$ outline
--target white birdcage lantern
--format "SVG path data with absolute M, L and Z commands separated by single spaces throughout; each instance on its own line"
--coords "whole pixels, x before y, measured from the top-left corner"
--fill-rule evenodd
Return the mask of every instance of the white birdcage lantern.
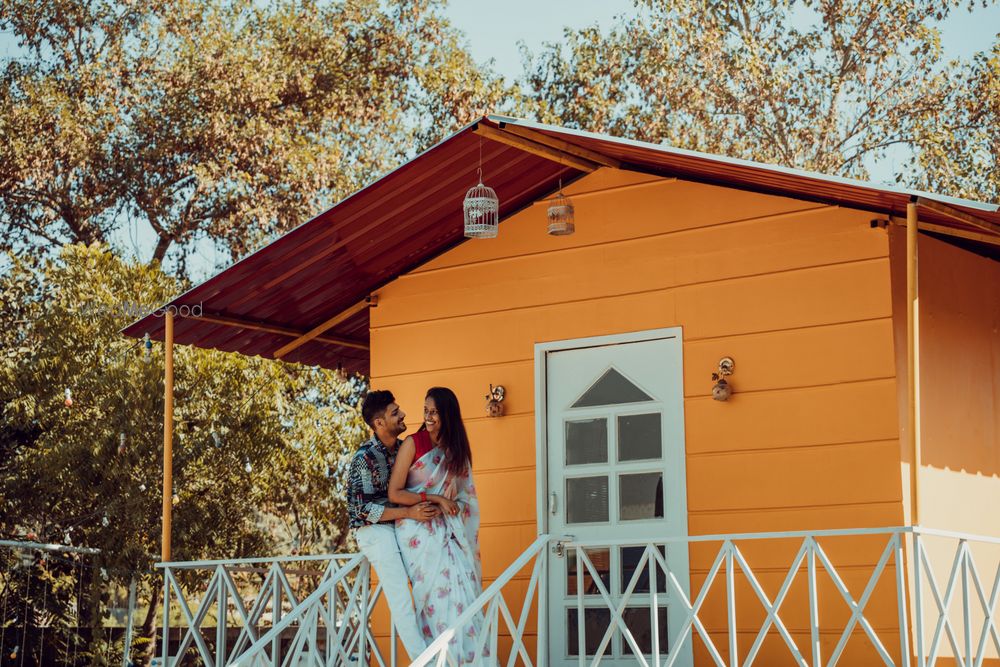
M 547 212 L 548 225 L 547 234 L 555 236 L 570 235 L 575 232 L 574 212 L 574 208 L 570 199 L 563 194 L 560 180 L 560 187 L 556 196 L 551 199 Z
M 495 191 L 482 183 L 481 170 L 479 183 L 468 191 L 465 197 L 463 206 L 464 214 L 464 235 L 468 238 L 494 238 L 498 236 L 499 210 L 499 201 Z

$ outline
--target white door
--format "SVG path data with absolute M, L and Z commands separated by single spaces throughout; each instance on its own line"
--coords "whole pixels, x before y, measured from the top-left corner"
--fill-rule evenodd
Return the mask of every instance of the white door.
M 679 329 L 538 345 L 537 361 L 544 366 L 544 420 L 546 447 L 543 527 L 552 536 L 571 536 L 576 541 L 610 541 L 616 543 L 587 549 L 587 555 L 616 608 L 644 551 L 644 543 L 687 534 L 681 345 Z M 557 667 L 580 665 L 579 642 L 578 572 L 582 575 L 585 654 L 595 656 L 613 616 L 592 575 L 572 552 L 549 551 L 548 631 L 550 664 Z M 651 654 L 654 646 L 649 566 L 644 566 L 622 617 L 643 653 Z M 665 659 L 684 614 L 672 604 L 675 597 L 657 567 L 656 599 L 660 657 Z M 601 664 L 636 665 L 631 648 L 616 629 L 602 652 Z M 683 589 L 689 595 L 687 546 L 658 546 Z M 674 664 L 691 664 L 689 639 Z

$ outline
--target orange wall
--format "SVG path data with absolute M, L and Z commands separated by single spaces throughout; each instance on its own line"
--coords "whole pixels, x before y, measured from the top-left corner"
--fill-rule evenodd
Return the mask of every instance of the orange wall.
M 996 508 L 1000 502 L 1000 264 L 925 235 L 919 236 L 919 280 L 921 411 L 920 525 L 990 535 L 1000 535 L 1000 511 L 973 511 L 977 508 Z M 892 265 L 897 356 L 902 424 L 905 405 L 906 371 L 905 354 L 906 336 L 905 229 L 892 229 Z M 904 482 L 908 489 L 910 456 L 905 446 L 902 454 Z
M 460 398 L 471 437 L 483 518 L 482 544 L 487 581 L 496 576 L 537 534 L 535 503 L 534 343 L 673 326 L 683 327 L 687 486 L 690 534 L 897 525 L 902 522 L 899 438 L 887 232 L 869 227 L 870 214 L 794 200 L 612 170 L 601 170 L 566 188 L 576 207 L 577 234 L 559 238 L 545 235 L 545 204 L 536 204 L 502 223 L 498 239 L 465 243 L 385 287 L 371 313 L 372 385 L 393 390 L 414 427 L 419 424 L 424 389 L 437 383 L 453 387 Z M 727 404 L 711 400 L 711 373 L 723 355 L 735 357 L 734 396 Z M 506 417 L 487 419 L 484 397 L 491 382 L 507 387 Z M 764 579 L 778 579 L 791 560 L 783 554 L 762 552 L 756 556 Z M 841 573 L 862 588 L 873 561 L 866 556 Z M 704 578 L 708 556 L 692 553 L 692 589 Z M 887 632 L 895 632 L 894 606 L 876 621 Z M 724 628 L 722 614 L 709 630 Z M 807 629 L 806 617 L 790 631 Z
M 920 513 L 920 526 L 994 536 L 1000 535 L 1000 433 L 1000 264 L 923 234 L 918 242 L 921 469 L 919 473 Z M 891 255 L 901 432 L 905 436 L 906 384 L 906 278 L 905 229 L 895 226 L 891 231 Z M 959 543 L 952 538 L 926 538 L 924 542 L 932 569 L 942 590 L 947 584 Z M 1000 561 L 1000 547 L 970 540 L 969 548 L 984 587 L 991 586 Z M 910 454 L 906 437 L 901 439 L 901 476 L 906 499 L 904 505 L 905 521 L 910 522 L 909 500 Z M 970 583 L 972 632 L 977 637 L 984 615 Z M 950 609 L 950 619 L 959 634 L 964 627 L 960 594 Z M 938 619 L 931 601 L 924 616 L 924 627 L 933 628 Z M 951 645 L 943 641 L 938 655 L 952 656 Z M 988 659 L 986 664 L 996 664 L 996 651 L 987 644 Z M 925 577 L 923 600 L 934 600 Z

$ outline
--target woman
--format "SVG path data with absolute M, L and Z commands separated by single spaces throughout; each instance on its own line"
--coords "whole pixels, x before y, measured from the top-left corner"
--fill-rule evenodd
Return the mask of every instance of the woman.
M 389 500 L 400 505 L 413 505 L 423 501 L 436 502 L 442 513 L 431 521 L 396 520 L 396 537 L 404 563 L 411 581 L 419 626 L 428 643 L 452 625 L 482 592 L 481 563 L 478 541 L 479 509 L 471 474 L 471 450 L 456 396 L 449 388 L 435 387 L 428 390 L 425 400 L 423 425 L 417 433 L 405 439 L 398 450 L 388 487 Z M 479 615 L 459 629 L 451 642 L 453 653 L 461 664 L 476 663 L 483 617 Z M 482 656 L 488 655 L 488 648 L 483 648 Z

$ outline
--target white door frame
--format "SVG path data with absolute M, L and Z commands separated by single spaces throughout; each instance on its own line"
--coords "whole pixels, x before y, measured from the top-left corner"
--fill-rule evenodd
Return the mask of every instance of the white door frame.
M 648 341 L 666 338 L 676 338 L 683 348 L 682 327 L 670 327 L 657 329 L 536 343 L 534 348 L 535 392 L 536 481 L 536 518 L 538 535 L 546 533 L 549 526 L 546 500 L 549 496 L 548 482 L 547 401 L 547 355 L 552 352 Z M 548 638 L 548 590 L 540 588 L 538 611 L 539 665 L 544 666 L 547 662 L 547 646 L 543 657 L 541 638 Z M 686 499 L 687 492 L 686 469 L 686 460 L 684 460 L 685 487 L 683 516 L 686 534 L 688 518 Z M 680 386 L 679 395 L 683 398 L 683 353 L 680 362 L 681 373 L 676 379 Z M 679 428 L 686 458 L 686 434 L 684 421 L 682 418 Z M 548 553 L 541 553 L 538 557 L 548 561 Z

